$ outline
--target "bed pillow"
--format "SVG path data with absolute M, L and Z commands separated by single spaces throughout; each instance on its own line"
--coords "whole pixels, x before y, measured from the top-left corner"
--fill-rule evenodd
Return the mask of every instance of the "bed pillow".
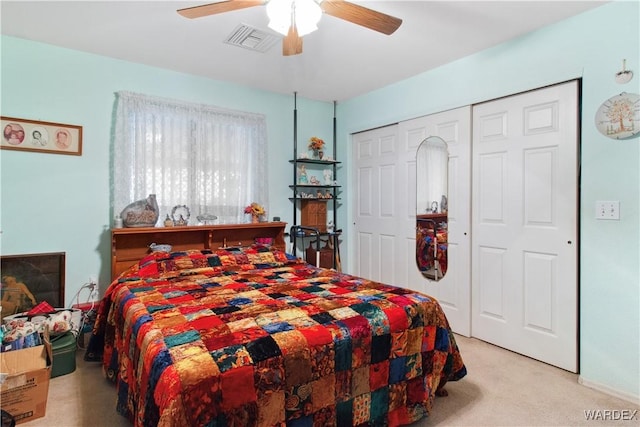
M 205 268 L 218 268 L 222 269 L 234 267 L 244 270 L 279 267 L 288 264 L 302 262 L 299 259 L 276 248 L 256 244 L 246 247 L 230 247 L 213 250 L 190 250 L 171 252 L 152 252 L 139 261 L 137 268 L 134 274 L 139 277 L 148 277 L 167 272 L 189 270 Z
M 248 268 L 266 268 L 278 266 L 297 261 L 296 258 L 272 246 L 265 246 L 256 244 L 248 247 L 233 247 L 223 248 L 215 250 L 209 258 L 209 264 L 212 266 L 251 266 Z

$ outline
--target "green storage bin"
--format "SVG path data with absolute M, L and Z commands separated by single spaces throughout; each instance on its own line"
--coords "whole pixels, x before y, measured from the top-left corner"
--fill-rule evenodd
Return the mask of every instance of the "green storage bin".
M 59 336 L 51 337 L 51 341 L 53 360 L 51 371 L 51 378 L 67 374 L 76 370 L 76 337 L 72 332 L 68 332 Z

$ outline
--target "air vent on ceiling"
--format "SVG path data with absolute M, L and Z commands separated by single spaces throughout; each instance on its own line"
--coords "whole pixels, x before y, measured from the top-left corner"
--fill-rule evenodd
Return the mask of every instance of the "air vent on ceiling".
M 225 39 L 225 43 L 260 52 L 265 52 L 275 44 L 280 38 L 280 37 L 255 28 L 245 24 L 241 24 L 235 28 L 229 36 Z

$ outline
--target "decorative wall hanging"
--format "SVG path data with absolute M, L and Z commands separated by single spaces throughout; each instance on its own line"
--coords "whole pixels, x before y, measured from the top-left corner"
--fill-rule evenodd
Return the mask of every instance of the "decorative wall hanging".
M 82 155 L 82 126 L 71 125 L 58 123 L 28 120 L 2 116 L 1 118 L 1 126 L 3 130 L 3 136 L 0 140 L 0 148 L 10 150 L 16 150 L 51 153 L 55 154 Z
M 623 92 L 604 101 L 597 111 L 595 118 L 595 123 L 598 130 L 604 135 L 613 139 L 624 139 L 632 137 L 640 132 L 640 95 Z

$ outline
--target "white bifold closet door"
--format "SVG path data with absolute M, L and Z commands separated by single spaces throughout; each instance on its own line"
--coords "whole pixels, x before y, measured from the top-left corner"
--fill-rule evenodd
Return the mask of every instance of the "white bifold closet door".
M 407 141 L 409 146 L 419 146 L 420 142 L 430 136 L 439 136 L 446 142 L 449 156 L 448 169 L 448 230 L 447 251 L 448 267 L 446 275 L 437 282 L 425 279 L 418 271 L 415 260 L 415 202 L 413 203 L 414 214 L 411 218 L 413 258 L 409 268 L 413 274 L 413 289 L 424 292 L 436 298 L 442 306 L 454 332 L 467 336 L 471 335 L 470 252 L 470 216 L 471 132 L 471 106 L 467 106 L 402 122 L 398 125 L 400 142 Z M 417 181 L 416 186 L 427 185 Z M 411 200 L 415 200 L 415 191 Z
M 355 262 L 354 274 L 387 283 L 402 286 L 431 295 L 439 300 L 454 331 L 465 336 L 470 336 L 471 297 L 470 292 L 470 137 L 470 106 L 405 121 L 398 124 L 354 134 L 352 138 L 354 166 L 353 170 L 355 187 L 350 199 L 353 211 Z M 449 151 L 449 231 L 448 272 L 440 282 L 432 282 L 423 277 L 416 264 L 416 184 L 416 152 L 421 143 L 426 137 L 439 136 L 447 142 Z
M 399 153 L 397 124 L 352 135 L 353 158 L 355 163 L 353 180 L 356 188 L 351 193 L 350 202 L 353 207 L 354 242 L 350 242 L 351 247 L 355 247 L 355 263 L 354 274 L 377 281 L 406 287 L 409 281 L 405 266 L 407 253 L 403 224 L 409 214 L 407 197 L 407 193 L 416 187 L 402 173 L 412 173 L 405 168 L 412 169 L 415 177 L 415 158 L 412 165 L 407 158 Z M 411 185 L 407 188 L 400 190 L 402 185 Z
M 354 274 L 427 293 L 439 299 L 455 333 L 475 337 L 573 372 L 577 372 L 578 302 L 578 238 L 578 83 L 574 81 L 496 100 L 418 118 L 353 135 L 353 188 L 349 200 L 353 209 L 354 241 L 348 243 L 355 254 Z M 449 265 L 446 277 L 441 282 L 431 282 L 421 276 L 415 263 L 416 151 L 421 141 L 429 135 L 441 136 L 449 145 Z
M 577 372 L 578 290 L 577 282 L 578 132 L 578 83 L 574 81 L 480 104 L 473 106 L 472 267 L 472 336 L 573 372 Z

